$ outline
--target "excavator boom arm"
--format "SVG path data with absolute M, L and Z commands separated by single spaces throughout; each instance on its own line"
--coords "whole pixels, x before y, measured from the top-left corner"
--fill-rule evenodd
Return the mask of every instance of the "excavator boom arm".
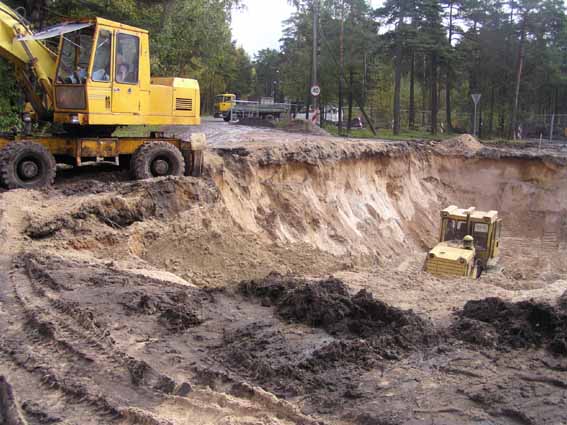
M 0 1 L 0 56 L 12 63 L 15 67 L 16 77 L 37 113 L 44 115 L 53 110 L 53 82 L 55 77 L 57 57 L 42 41 L 30 39 L 34 32 L 20 15 L 4 3 Z M 32 81 L 39 83 L 39 88 L 44 95 L 43 101 L 37 96 L 36 88 Z

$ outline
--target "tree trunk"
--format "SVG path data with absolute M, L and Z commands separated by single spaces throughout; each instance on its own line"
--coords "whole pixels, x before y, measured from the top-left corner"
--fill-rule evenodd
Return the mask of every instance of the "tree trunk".
M 422 96 L 422 114 L 421 127 L 425 127 L 426 123 L 426 119 L 427 99 L 427 59 L 425 53 L 423 56 L 423 79 L 421 88 L 422 88 L 421 92 Z
M 493 120 L 494 116 L 495 96 L 495 84 L 492 84 L 491 93 L 490 105 L 489 120 L 489 126 L 488 131 L 491 136 L 493 135 Z
M 435 51 L 431 53 L 431 134 L 437 134 L 438 130 L 437 116 L 438 112 L 438 94 L 437 90 L 438 76 L 438 55 Z
M 446 94 L 445 92 L 446 100 L 445 98 L 447 128 L 447 132 L 453 132 L 452 119 L 452 114 L 451 107 L 452 109 L 451 98 L 452 83 L 451 78 L 451 62 L 450 58 L 451 57 L 447 58 L 446 71 Z M 453 22 L 453 2 L 454 1 L 450 0 L 449 7 L 449 30 L 448 37 L 449 49 L 451 53 L 452 51 Z
M 341 3 L 340 31 L 339 40 L 339 61 L 340 59 L 339 68 L 339 91 L 338 95 L 339 99 L 339 121 L 338 125 L 339 135 L 342 135 L 343 123 L 343 88 L 344 66 L 344 0 Z
M 526 11 L 522 19 L 522 23 L 519 46 L 518 47 L 518 51 L 516 67 L 516 74 L 514 98 L 511 119 L 511 125 L 510 132 L 513 139 L 516 140 L 517 136 L 518 117 L 519 97 L 520 88 L 525 54 L 525 42 L 527 22 L 527 13 Z
M 349 75 L 349 97 L 348 102 L 349 100 L 348 109 L 348 115 L 347 130 L 347 134 L 350 134 L 352 117 L 353 109 L 353 72 L 352 67 L 351 67 Z
M 401 99 L 401 87 L 402 65 L 402 45 L 403 41 L 401 31 L 403 23 L 403 16 L 400 16 L 397 30 L 395 56 L 395 78 L 393 114 L 394 116 L 393 132 L 396 136 L 400 133 L 401 125 L 401 107 L 400 103 Z
M 411 130 L 415 130 L 415 53 L 412 49 L 411 57 L 410 70 L 410 82 L 409 105 L 409 115 L 408 119 L 409 123 L 409 127 Z

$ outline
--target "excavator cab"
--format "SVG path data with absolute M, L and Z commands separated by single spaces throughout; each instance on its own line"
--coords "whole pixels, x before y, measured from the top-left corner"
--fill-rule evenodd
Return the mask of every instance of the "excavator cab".
M 116 126 L 129 125 L 195 125 L 200 123 L 199 108 L 199 86 L 196 80 L 177 78 L 151 78 L 148 31 L 100 18 L 71 24 L 74 31 L 61 33 L 54 85 L 55 99 L 54 121 L 65 125 L 68 130 L 87 128 L 111 132 Z

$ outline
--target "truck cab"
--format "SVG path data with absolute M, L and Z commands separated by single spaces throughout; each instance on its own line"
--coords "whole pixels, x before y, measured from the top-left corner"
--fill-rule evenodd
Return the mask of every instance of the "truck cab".
M 236 95 L 232 94 L 220 94 L 215 97 L 214 112 L 214 118 L 225 118 L 228 114 L 234 105 L 236 101 Z

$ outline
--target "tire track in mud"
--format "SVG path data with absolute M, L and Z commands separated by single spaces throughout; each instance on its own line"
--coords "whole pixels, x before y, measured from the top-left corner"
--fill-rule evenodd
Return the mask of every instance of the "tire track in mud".
M 28 406 L 28 415 L 50 421 L 53 405 L 45 406 L 40 401 L 44 399 L 62 400 L 68 407 L 59 413 L 69 418 L 68 412 L 70 405 L 75 412 L 80 412 L 78 418 L 89 417 L 93 423 L 107 423 L 129 415 L 128 410 L 130 405 L 159 404 L 162 400 L 162 393 L 174 391 L 175 383 L 171 379 L 154 371 L 147 363 L 134 359 L 111 347 L 104 329 L 96 329 L 88 315 L 76 310 L 49 294 L 50 290 L 33 278 L 16 270 L 8 279 L 4 293 L 5 301 L 4 306 L 10 306 L 7 312 L 11 317 L 11 325 L 4 329 L 0 341 L 0 356 L 10 367 L 5 372 L 15 380 L 26 384 L 21 394 L 34 398 L 35 392 L 41 390 L 41 396 L 31 404 L 26 402 L 22 406 Z M 141 409 L 135 416 L 139 419 L 143 414 Z
M 12 320 L 7 325 L 0 324 L 0 362 L 6 365 L 5 370 L 0 366 L 0 374 L 5 373 L 14 384 L 15 392 L 23 397 L 24 414 L 31 423 L 51 423 L 64 421 L 92 424 L 119 422 L 156 425 L 199 422 L 206 424 L 238 424 L 241 419 L 227 422 L 228 418 L 242 418 L 243 423 L 248 423 L 246 417 L 259 419 L 255 423 L 284 424 L 296 423 L 309 424 L 320 423 L 304 415 L 291 404 L 244 382 L 232 380 L 226 388 L 206 389 L 207 385 L 194 387 L 186 382 L 178 385 L 168 376 L 157 371 L 144 361 L 132 357 L 115 346 L 110 329 L 97 321 L 97 316 L 86 306 L 70 300 L 72 292 L 61 287 L 61 276 L 51 269 L 54 259 L 49 257 L 36 261 L 30 253 L 16 259 L 8 283 L 2 290 Z M 279 419 L 274 423 L 267 412 L 275 414 Z M 88 422 L 82 421 L 81 416 L 90 418 Z M 219 366 L 213 362 L 212 368 Z

